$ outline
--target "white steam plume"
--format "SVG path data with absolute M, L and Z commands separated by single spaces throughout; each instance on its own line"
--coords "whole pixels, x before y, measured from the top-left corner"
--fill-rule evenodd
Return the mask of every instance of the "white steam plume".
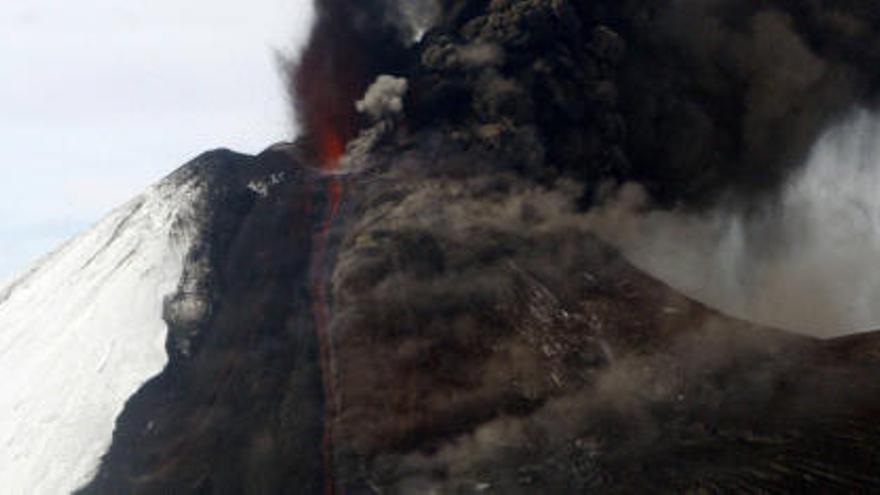
M 365 113 L 376 121 L 399 114 L 403 109 L 403 99 L 408 88 L 408 83 L 407 79 L 383 74 L 378 76 L 377 78 L 368 89 L 362 99 L 356 102 L 356 108 L 360 113 Z

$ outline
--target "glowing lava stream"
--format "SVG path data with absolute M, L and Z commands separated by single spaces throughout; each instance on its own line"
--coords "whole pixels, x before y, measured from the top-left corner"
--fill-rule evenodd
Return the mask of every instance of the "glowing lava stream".
M 336 489 L 333 473 L 333 436 L 332 425 L 339 412 L 336 397 L 335 371 L 330 330 L 330 310 L 327 291 L 326 268 L 329 232 L 337 213 L 342 198 L 343 188 L 341 181 L 333 174 L 344 151 L 342 140 L 333 132 L 321 132 L 319 159 L 324 176 L 318 180 L 326 181 L 326 206 L 318 229 L 314 235 L 312 244 L 311 285 L 312 309 L 317 337 L 324 398 L 325 417 L 322 441 L 322 452 L 325 477 L 324 488 L 324 495 L 333 495 Z

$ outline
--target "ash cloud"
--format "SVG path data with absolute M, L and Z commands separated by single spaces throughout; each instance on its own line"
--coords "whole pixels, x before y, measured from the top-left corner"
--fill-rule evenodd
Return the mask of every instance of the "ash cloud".
M 832 337 L 876 328 L 880 323 L 876 302 L 880 297 L 880 278 L 869 268 L 880 262 L 880 209 L 876 193 L 880 178 L 880 126 L 876 114 L 860 109 L 825 132 L 812 149 L 804 167 L 792 176 L 777 195 L 747 209 L 737 205 L 722 205 L 702 213 L 651 210 L 645 191 L 633 184 L 621 189 L 612 200 L 590 214 L 602 237 L 621 248 L 638 265 L 691 296 L 724 311 L 749 320 L 824 337 Z
M 333 331 L 337 346 L 341 394 L 352 404 L 339 422 L 350 448 L 362 455 L 408 447 L 420 430 L 423 438 L 444 437 L 442 423 L 457 417 L 462 425 L 477 424 L 496 415 L 498 409 L 515 411 L 560 387 L 582 382 L 583 377 L 568 373 L 561 363 L 566 357 L 596 364 L 608 359 L 595 331 L 579 331 L 575 321 L 559 320 L 560 327 L 538 330 L 560 318 L 560 308 L 575 302 L 549 294 L 544 284 L 569 294 L 583 279 L 567 280 L 567 273 L 598 264 L 609 254 L 577 220 L 575 203 L 580 187 L 570 181 L 549 187 L 498 170 L 497 164 L 469 153 L 452 153 L 443 138 L 437 146 L 423 146 L 411 153 L 386 155 L 392 162 L 382 178 L 358 194 L 361 212 L 342 245 L 332 282 L 335 311 Z M 552 357 L 537 355 L 535 347 L 557 348 L 557 339 L 566 342 Z M 549 376 L 539 371 L 548 359 L 559 372 Z M 392 411 L 370 405 L 377 401 L 395 405 Z M 532 291 L 548 295 L 534 299 Z M 434 413 L 421 415 L 422 408 Z M 612 270 L 613 262 L 602 268 Z
M 779 383 L 789 378 L 788 361 L 776 359 L 811 342 L 716 315 L 641 274 L 593 235 L 605 227 L 640 226 L 632 208 L 647 204 L 647 196 L 637 188 L 625 187 L 626 203 L 614 214 L 578 211 L 577 202 L 583 185 L 567 179 L 549 185 L 521 177 L 494 159 L 459 150 L 446 138 L 422 139 L 424 144 L 402 154 L 397 150 L 373 151 L 383 177 L 358 193 L 356 222 L 349 226 L 333 276 L 334 336 L 343 409 L 335 430 L 344 440 L 337 461 L 348 484 L 367 476 L 374 486 L 400 493 L 420 493 L 429 488 L 469 493 L 489 488 L 506 493 L 526 493 L 535 483 L 562 492 L 600 487 L 606 473 L 624 473 L 633 460 L 645 454 L 658 439 L 703 439 L 700 420 L 711 423 L 737 407 L 733 417 L 756 404 L 772 403 Z M 670 417 L 690 417 L 696 414 L 696 424 L 667 426 Z
M 445 470 L 477 487 L 468 470 L 506 448 L 504 442 L 535 447 L 509 478 L 519 487 L 541 473 L 555 472 L 538 458 L 550 451 L 582 463 L 556 472 L 581 473 L 580 489 L 595 482 L 597 452 L 632 420 L 645 426 L 620 455 L 649 452 L 654 436 L 707 438 L 701 430 L 732 404 L 748 428 L 752 399 L 769 404 L 782 373 L 788 350 L 813 345 L 813 341 L 733 321 L 691 301 L 631 267 L 598 233 L 638 260 L 639 249 L 661 267 L 696 245 L 718 255 L 678 269 L 682 277 L 699 277 L 706 265 L 735 256 L 756 259 L 755 270 L 768 273 L 789 246 L 804 241 L 796 227 L 778 234 L 771 224 L 749 223 L 808 154 L 819 134 L 856 102 L 868 101 L 876 90 L 877 52 L 860 53 L 849 44 L 870 38 L 875 21 L 855 15 L 864 2 L 852 1 L 843 15 L 826 3 L 695 1 L 445 1 L 429 16 L 433 27 L 423 34 L 396 2 L 347 3 L 324 1 L 311 51 L 370 66 L 356 72 L 357 88 L 334 102 L 380 120 L 401 108 L 400 126 L 374 125 L 349 150 L 352 168 L 370 179 L 346 198 L 353 205 L 332 278 L 334 346 L 342 408 L 333 432 L 345 441 L 335 446 L 342 479 L 354 482 L 373 476 L 380 487 L 405 478 L 415 492 L 437 481 L 424 473 Z M 584 412 L 570 415 L 610 435 L 570 436 L 577 431 L 558 410 Z M 665 259 L 650 250 L 682 232 L 692 237 Z M 325 59 L 306 53 L 297 74 L 332 78 L 339 67 L 316 72 L 307 69 Z M 393 91 L 380 74 L 407 78 L 407 92 Z M 697 401 L 680 404 L 708 374 L 711 378 Z M 727 240 L 728 226 L 746 222 L 748 234 Z M 607 182 L 616 199 L 594 209 Z M 775 291 L 805 304 L 783 284 Z M 728 297 L 757 298 L 751 287 Z M 519 471 L 525 461 L 545 467 Z M 707 420 L 681 428 L 694 415 Z M 712 333 L 711 343 L 693 336 Z M 314 108 L 303 115 L 327 115 Z M 680 211 L 660 209 L 682 203 Z M 333 38 L 334 28 L 349 35 Z M 730 272 L 738 284 L 742 271 Z
M 316 18 L 308 44 L 298 59 L 287 59 L 283 63 L 294 114 L 305 134 L 314 138 L 319 134 L 329 132 L 337 133 L 344 143 L 356 136 L 361 125 L 357 118 L 355 103 L 379 74 L 401 72 L 410 62 L 409 47 L 414 36 L 413 13 L 401 7 L 403 3 L 390 0 L 315 0 Z
M 433 452 L 415 452 L 397 457 L 387 456 L 376 461 L 375 481 L 397 493 L 422 493 L 429 488 L 445 492 L 533 493 L 536 486 L 556 492 L 606 491 L 609 486 L 625 486 L 634 491 L 649 490 L 653 483 L 673 491 L 686 491 L 697 484 L 686 476 L 655 474 L 637 464 L 649 458 L 664 464 L 671 458 L 691 458 L 690 462 L 705 463 L 706 474 L 717 468 L 729 474 L 743 469 L 766 470 L 758 444 L 768 439 L 785 444 L 784 436 L 770 428 L 772 413 L 746 422 L 753 429 L 734 434 L 734 425 L 760 409 L 809 407 L 814 414 L 821 410 L 814 391 L 803 387 L 780 395 L 792 375 L 805 372 L 794 359 L 778 359 L 783 349 L 797 348 L 799 343 L 782 334 L 768 335 L 723 318 L 713 318 L 696 325 L 670 341 L 664 351 L 645 355 L 630 355 L 599 370 L 590 386 L 551 399 L 528 415 L 503 415 L 447 442 Z M 741 442 L 752 455 L 750 463 L 705 458 L 705 447 L 736 449 L 728 443 Z
M 843 116 L 853 104 L 874 99 L 878 88 L 876 66 L 878 58 L 876 35 L 878 25 L 876 12 L 862 18 L 870 2 L 760 2 L 716 0 L 710 2 L 683 0 L 652 9 L 643 2 L 625 2 L 620 9 L 629 24 L 630 56 L 621 77 L 630 139 L 629 154 L 637 171 L 636 179 L 647 184 L 655 198 L 714 201 L 731 187 L 746 195 L 770 192 L 805 160 L 812 144 L 829 124 Z

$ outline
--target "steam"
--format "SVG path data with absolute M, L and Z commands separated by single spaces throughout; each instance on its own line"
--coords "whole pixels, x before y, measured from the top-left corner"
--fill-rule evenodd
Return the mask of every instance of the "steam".
M 359 112 L 368 114 L 372 119 L 376 121 L 399 114 L 403 109 L 403 99 L 408 87 L 408 83 L 406 79 L 383 74 L 377 77 L 376 81 L 370 86 L 362 99 L 356 102 L 356 107 Z
M 728 313 L 757 322 L 826 337 L 873 329 L 880 325 L 880 271 L 874 270 L 880 260 L 880 121 L 876 114 L 861 109 L 823 134 L 811 150 L 805 167 L 789 180 L 777 197 L 748 212 L 734 207 L 719 207 L 703 215 L 658 211 L 639 214 L 647 205 L 646 197 L 632 185 L 624 189 L 596 217 L 602 236 L 619 246 L 634 263 L 692 297 Z
M 409 1 L 398 2 L 398 7 L 404 27 L 411 33 L 411 39 L 414 41 L 420 41 L 428 29 L 434 25 L 441 13 L 441 8 L 437 0 L 407 0 Z

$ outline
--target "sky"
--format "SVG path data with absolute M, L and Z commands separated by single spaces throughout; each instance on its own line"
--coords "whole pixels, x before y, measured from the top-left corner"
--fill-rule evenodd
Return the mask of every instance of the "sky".
M 290 139 L 294 132 L 276 61 L 277 53 L 296 53 L 306 39 L 312 16 L 310 0 L 86 0 L 67 2 L 55 0 L 3 0 L 0 4 L 0 284 L 199 153 L 219 146 L 253 154 L 280 140 Z

